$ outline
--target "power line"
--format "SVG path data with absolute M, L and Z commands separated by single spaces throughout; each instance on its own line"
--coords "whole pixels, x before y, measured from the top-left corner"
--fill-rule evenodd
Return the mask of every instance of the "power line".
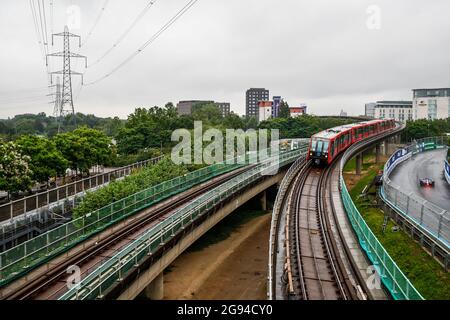
M 54 18 L 53 14 L 54 10 L 53 0 L 50 0 L 50 22 L 51 20 L 50 25 L 50 33 L 53 34 L 54 32 Z
M 156 40 L 169 28 L 191 8 L 198 0 L 191 0 L 179 11 L 158 31 L 147 41 L 132 54 L 120 64 L 114 68 L 110 72 L 98 79 L 92 82 L 83 85 L 87 86 L 95 84 L 107 78 L 116 72 L 128 63 L 135 57 L 142 52 L 151 44 Z
M 105 0 L 100 12 L 95 21 L 91 29 L 88 33 L 84 41 L 81 45 L 82 46 L 84 46 L 88 41 L 97 25 L 101 18 L 109 2 L 109 0 Z
M 128 28 L 125 31 L 108 50 L 93 63 L 89 66 L 91 67 L 99 63 L 100 62 L 114 50 L 126 37 L 132 30 L 136 25 L 145 15 L 152 6 L 157 2 L 156 0 L 152 0 L 151 2 L 150 0 Z
M 45 0 L 40 0 L 42 1 L 42 5 L 43 19 L 44 28 L 45 34 L 44 32 L 45 38 L 45 44 L 47 47 L 48 49 L 48 40 L 47 23 L 46 15 L 45 4 Z

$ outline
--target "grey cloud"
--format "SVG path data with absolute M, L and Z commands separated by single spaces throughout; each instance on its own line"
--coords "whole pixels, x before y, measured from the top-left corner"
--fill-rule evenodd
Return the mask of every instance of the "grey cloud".
M 282 95 L 293 105 L 303 102 L 308 103 L 311 112 L 318 114 L 332 113 L 337 114 L 342 108 L 351 114 L 361 114 L 365 102 L 382 99 L 411 99 L 411 89 L 417 87 L 448 86 L 450 65 L 449 52 L 450 21 L 447 14 L 450 10 L 450 2 L 446 0 L 425 1 L 421 0 L 344 0 L 340 1 L 310 0 L 306 1 L 286 0 L 201 0 L 158 40 L 117 73 L 96 85 L 83 88 L 76 105 L 77 110 L 105 116 L 119 115 L 124 118 L 138 106 L 162 105 L 166 102 L 197 98 L 230 101 L 235 112 L 244 113 L 245 89 L 258 86 L 269 88 L 272 94 Z M 0 37 L 3 41 L 0 53 L 0 102 L 3 96 L 12 97 L 6 92 L 20 88 L 32 88 L 46 86 L 46 78 L 27 1 L 4 0 L 0 13 Z M 121 45 L 101 63 L 86 71 L 86 82 L 94 80 L 107 72 L 140 46 L 184 4 L 186 0 L 159 0 Z M 110 0 L 108 7 L 81 54 L 88 55 L 92 62 L 104 52 L 127 27 L 147 1 L 143 0 L 126 1 Z M 55 29 L 62 29 L 66 19 L 64 10 L 71 4 L 79 5 L 82 13 L 82 28 L 73 32 L 87 35 L 104 0 L 67 1 L 59 1 L 55 7 Z M 0 117 L 10 116 L 16 113 L 44 111 L 51 114 L 52 106 L 44 102 L 35 102 L 12 110 L 10 105 L 0 105 Z M 366 9 L 370 5 L 378 5 L 381 9 L 382 24 L 380 30 L 368 30 Z

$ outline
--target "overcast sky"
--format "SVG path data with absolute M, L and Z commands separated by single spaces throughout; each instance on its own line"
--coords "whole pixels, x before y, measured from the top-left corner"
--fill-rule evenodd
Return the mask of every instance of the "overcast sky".
M 79 93 L 80 81 L 74 77 L 75 109 L 79 112 L 126 118 L 136 107 L 162 105 L 169 101 L 176 103 L 180 100 L 205 99 L 231 103 L 232 110 L 240 114 L 245 113 L 245 91 L 251 87 L 264 87 L 270 90 L 270 95 L 282 95 L 292 106 L 307 102 L 310 114 L 338 114 L 342 108 L 350 114 L 364 114 L 364 103 L 379 100 L 412 100 L 412 88 L 450 86 L 450 1 L 446 0 L 326 0 L 199 0 L 192 8 L 157 40 L 116 73 L 94 85 L 86 86 Z M 46 96 L 47 77 L 28 0 L 2 0 L 0 6 L 0 119 L 22 113 L 53 112 L 53 107 Z M 110 71 L 141 46 L 179 10 L 184 6 L 187 0 L 156 0 L 156 2 L 121 44 L 99 63 L 85 70 L 83 63 L 72 62 L 74 71 L 85 72 L 85 83 L 93 82 Z M 73 51 L 88 56 L 90 64 L 95 62 L 118 38 L 147 4 L 147 0 L 110 0 L 87 42 L 80 50 L 76 41 L 72 42 Z M 81 15 L 80 28 L 70 30 L 85 39 L 98 17 L 105 0 L 54 0 L 54 32 L 61 32 L 65 24 L 74 22 L 73 16 L 66 11 L 72 5 L 79 6 Z M 50 0 L 45 0 L 48 33 L 51 32 Z M 62 61 L 58 58 L 53 58 L 52 72 L 61 69 Z M 49 51 L 61 51 L 62 39 L 55 38 L 55 46 Z M 376 18 L 379 7 L 381 20 Z

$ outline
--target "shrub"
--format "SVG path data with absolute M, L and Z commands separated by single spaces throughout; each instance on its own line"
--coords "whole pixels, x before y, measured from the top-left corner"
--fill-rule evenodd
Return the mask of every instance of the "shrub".
M 73 218 L 75 219 L 127 197 L 136 193 L 163 182 L 185 174 L 189 171 L 183 166 L 175 165 L 170 159 L 166 158 L 156 165 L 145 168 L 122 180 L 111 182 L 109 185 L 97 190 L 93 192 L 88 192 L 79 205 L 74 209 Z

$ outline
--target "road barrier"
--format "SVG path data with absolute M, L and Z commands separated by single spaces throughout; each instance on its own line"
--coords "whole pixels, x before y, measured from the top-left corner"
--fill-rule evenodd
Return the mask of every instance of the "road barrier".
M 447 148 L 448 137 L 434 137 L 419 140 L 415 142 L 403 149 L 396 151 L 387 162 L 384 168 L 383 179 L 383 185 L 380 192 L 381 198 L 398 212 L 411 221 L 438 242 L 438 243 L 449 251 L 450 235 L 450 217 L 449 212 L 413 193 L 405 193 L 400 186 L 391 181 L 389 177 L 393 170 L 401 163 L 408 160 L 416 154 L 432 150 Z M 445 173 L 449 173 L 448 163 L 446 163 Z
M 395 300 L 423 300 L 422 296 L 403 273 L 379 241 L 365 221 L 361 214 L 355 205 L 348 191 L 343 175 L 343 170 L 345 165 L 362 145 L 356 143 L 346 151 L 341 161 L 340 176 L 340 186 L 341 196 L 344 206 L 346 212 L 350 222 L 357 236 L 361 247 L 365 252 L 370 261 L 372 262 L 382 282 Z M 368 146 L 381 138 L 376 137 L 365 142 Z
M 445 162 L 445 165 L 444 172 L 446 180 L 450 186 L 450 165 L 447 159 Z

